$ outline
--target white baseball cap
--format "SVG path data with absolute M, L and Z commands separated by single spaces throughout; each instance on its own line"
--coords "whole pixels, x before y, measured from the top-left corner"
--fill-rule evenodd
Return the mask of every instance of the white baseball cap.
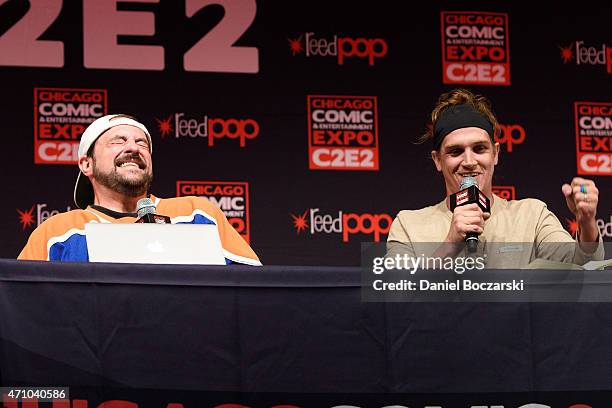
M 130 116 L 122 114 L 114 114 L 101 117 L 90 124 L 84 132 L 81 138 L 78 151 L 78 158 L 86 157 L 89 150 L 99 137 L 112 127 L 123 125 L 127 125 L 136 127 L 144 132 L 148 139 L 150 150 L 152 153 L 152 142 L 150 134 L 144 125 Z M 94 202 L 94 194 L 93 187 L 89 179 L 79 171 L 75 185 L 74 194 L 74 201 L 77 207 L 83 209 Z

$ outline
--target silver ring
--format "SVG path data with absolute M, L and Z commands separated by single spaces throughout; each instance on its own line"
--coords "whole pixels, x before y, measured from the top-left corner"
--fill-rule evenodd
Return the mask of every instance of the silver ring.
M 583 193 L 583 200 L 584 202 L 588 202 L 587 195 L 587 193 Z

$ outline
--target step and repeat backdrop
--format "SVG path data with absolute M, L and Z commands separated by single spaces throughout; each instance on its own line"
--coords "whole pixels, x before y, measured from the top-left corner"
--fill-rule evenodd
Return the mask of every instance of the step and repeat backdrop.
M 443 200 L 444 185 L 430 158 L 430 146 L 413 143 L 427 128 L 429 114 L 439 94 L 460 86 L 488 96 L 501 123 L 501 157 L 493 178 L 497 194 L 507 199 L 536 198 L 544 200 L 570 232 L 577 227 L 561 193 L 561 185 L 578 175 L 595 180 L 601 192 L 597 221 L 605 241 L 612 241 L 612 31 L 609 23 L 612 7 L 496 4 L 489 2 L 426 2 L 404 5 L 397 2 L 209 0 L 40 0 L 34 1 L 0 0 L 0 51 L 2 158 L 4 223 L 0 224 L 0 257 L 15 258 L 34 228 L 48 217 L 75 208 L 72 199 L 79 137 L 89 123 L 107 113 L 124 113 L 136 116 L 148 127 L 153 137 L 155 178 L 151 193 L 164 197 L 191 195 L 206 196 L 221 209 L 266 264 L 309 265 L 359 265 L 361 242 L 385 241 L 391 222 L 399 210 L 420 208 Z

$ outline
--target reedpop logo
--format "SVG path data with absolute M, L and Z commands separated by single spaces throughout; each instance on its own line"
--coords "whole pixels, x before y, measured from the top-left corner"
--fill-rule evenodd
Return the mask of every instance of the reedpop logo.
M 288 39 L 289 47 L 293 56 L 304 53 L 306 57 L 329 57 L 327 56 L 336 57 L 338 65 L 344 65 L 346 59 L 353 58 L 367 59 L 369 65 L 373 66 L 378 58 L 383 58 L 388 53 L 388 44 L 383 38 L 364 38 L 338 37 L 338 35 L 334 35 L 330 38 L 316 37 L 314 32 L 307 32 L 294 39 Z
M 596 218 L 596 223 L 602 237 L 603 238 L 612 238 L 612 216 L 611 214 L 607 223 L 606 220 L 601 218 Z M 578 225 L 575 219 L 566 219 L 566 228 L 571 235 L 574 236 L 576 235 L 578 229 Z
M 188 118 L 185 113 L 175 113 L 164 119 L 156 119 L 161 137 L 165 138 L 170 135 L 174 135 L 176 139 L 187 137 L 188 138 L 201 138 L 206 139 L 209 147 L 215 146 L 215 140 L 226 138 L 239 140 L 239 144 L 241 148 L 246 147 L 246 141 L 254 139 L 260 134 L 260 127 L 258 122 L 250 118 L 244 119 L 228 118 L 230 119 L 212 118 L 205 114 L 201 118 Z
M 505 146 L 507 152 L 511 153 L 513 150 L 513 145 L 518 145 L 523 144 L 526 138 L 526 133 L 524 127 L 519 124 L 499 124 L 500 133 L 495 135 L 495 141 L 501 144 L 501 146 Z
M 45 203 L 38 203 L 33 205 L 28 209 L 23 210 L 21 209 L 16 209 L 23 232 L 24 231 L 35 224 L 38 226 L 47 219 L 53 216 L 62 212 L 66 212 L 71 210 L 70 206 L 67 207 L 65 211 L 56 210 L 52 210 L 48 209 L 48 205 Z
M 293 221 L 293 225 L 297 233 L 308 232 L 312 235 L 319 233 L 328 234 L 342 234 L 342 242 L 348 242 L 351 236 L 358 233 L 368 235 L 373 235 L 373 242 L 379 242 L 382 235 L 387 234 L 389 231 L 393 220 L 391 216 L 384 213 L 378 214 L 362 213 L 364 214 L 350 213 L 343 213 L 343 211 L 339 211 L 335 214 L 321 214 L 319 208 L 310 208 L 300 214 L 290 214 Z
M 576 65 L 605 65 L 606 67 L 607 73 L 612 74 L 612 48 L 603 44 L 596 46 L 586 46 L 583 41 L 576 41 L 567 46 L 559 46 L 560 54 L 564 64 L 574 61 Z

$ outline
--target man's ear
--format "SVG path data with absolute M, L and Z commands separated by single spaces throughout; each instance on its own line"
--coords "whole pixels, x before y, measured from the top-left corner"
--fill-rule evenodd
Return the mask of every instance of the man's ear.
M 494 142 L 494 165 L 497 165 L 498 163 L 499 156 L 500 150 L 500 145 L 497 141 L 495 144 Z
M 90 177 L 93 173 L 93 159 L 92 157 L 84 156 L 79 159 L 78 164 L 81 171 L 85 176 Z
M 432 150 L 431 153 L 431 157 L 435 164 L 436 168 L 438 172 L 441 172 L 442 168 L 440 162 L 440 155 L 438 151 L 434 150 Z

